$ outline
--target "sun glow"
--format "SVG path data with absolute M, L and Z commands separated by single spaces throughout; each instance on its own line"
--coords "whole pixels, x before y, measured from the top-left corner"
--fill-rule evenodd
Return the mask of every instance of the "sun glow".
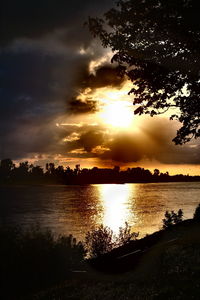
M 98 103 L 98 111 L 96 115 L 98 122 L 108 125 L 113 128 L 123 129 L 127 129 L 132 126 L 135 121 L 133 102 L 133 100 L 128 94 L 128 92 L 131 88 L 131 84 L 129 81 L 125 81 L 119 88 L 113 87 L 105 87 L 97 89 L 89 95 Z
M 126 128 L 130 127 L 133 121 L 133 116 L 134 116 L 133 112 L 130 107 L 130 104 L 125 101 L 115 101 L 105 105 L 105 106 L 100 114 L 100 116 L 104 123 L 110 125 L 114 127 L 122 128 Z
M 92 112 L 87 116 L 90 116 L 91 120 L 93 119 L 93 122 L 97 123 L 100 125 L 108 125 L 114 129 L 127 129 L 131 128 L 134 123 L 135 126 L 136 117 L 134 114 L 133 99 L 133 95 L 131 98 L 128 94 L 128 91 L 132 88 L 132 84 L 130 81 L 126 81 L 119 87 L 102 87 L 94 89 L 90 88 L 86 88 L 85 90 L 80 93 L 77 99 L 83 102 L 83 103 L 87 103 L 88 99 L 92 100 L 96 106 L 96 113 Z M 86 119 L 86 116 L 83 117 Z

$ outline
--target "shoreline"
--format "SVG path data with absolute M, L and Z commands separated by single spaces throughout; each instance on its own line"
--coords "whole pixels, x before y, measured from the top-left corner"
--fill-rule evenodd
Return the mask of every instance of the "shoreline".
M 112 182 L 114 181 L 107 182 L 109 181 L 89 182 L 90 183 L 84 182 L 79 182 L 61 183 L 57 183 L 55 182 L 51 183 L 47 182 L 43 183 L 31 183 L 27 182 L 21 183 L 22 182 L 16 183 L 5 183 L 7 184 L 0 183 L 0 187 L 6 187 L 31 186 L 55 186 L 83 186 L 101 184 L 114 184 L 112 185 L 121 184 L 146 184 L 151 183 L 149 184 L 156 183 L 182 183 L 180 182 L 187 183 L 193 183 L 200 182 L 200 179 L 196 180 L 190 179 L 192 180 L 172 180 L 148 181 L 138 181 L 126 182 L 118 181 Z
M 133 296 L 137 295 L 137 299 L 153 299 L 146 297 L 151 293 L 162 297 L 158 299 L 170 299 L 174 292 L 179 293 L 182 289 L 177 288 L 180 284 L 184 283 L 185 294 L 188 291 L 199 295 L 199 281 L 200 267 L 199 263 L 200 255 L 200 220 L 188 219 L 166 229 L 155 232 L 141 239 L 132 241 L 94 259 L 81 260 L 82 255 L 77 257 L 77 252 L 70 252 L 76 260 L 71 265 L 71 260 L 65 265 L 64 261 L 70 258 L 68 254 L 69 249 L 67 245 L 63 244 L 62 239 L 58 240 L 51 240 L 48 233 L 41 235 L 41 232 L 33 231 L 28 235 L 23 235 L 23 248 L 21 248 L 20 239 L 16 238 L 19 248 L 24 250 L 19 258 L 18 251 L 14 252 L 12 240 L 13 236 L 13 231 L 6 231 L 12 235 L 2 235 L 2 238 L 7 239 L 8 245 L 5 255 L 2 267 L 6 258 L 9 268 L 4 269 L 9 279 L 7 281 L 5 277 L 2 293 L 5 299 L 15 299 L 11 296 L 16 295 L 25 299 L 38 299 L 73 299 L 102 299 L 102 295 L 105 294 L 104 299 L 111 300 L 115 300 L 115 292 L 128 296 L 126 299 L 135 299 Z M 43 273 L 42 277 L 37 279 L 39 268 Z M 32 282 L 32 272 L 37 275 Z M 14 257 L 10 266 L 10 255 Z M 67 241 L 74 241 L 69 236 Z M 55 279 L 50 278 L 54 273 Z M 10 286 L 12 286 L 12 290 L 8 291 Z M 70 251 L 74 251 L 74 245 Z M 165 297 L 166 293 L 171 297 Z M 56 267 L 59 261 L 59 268 Z M 18 268 L 20 262 L 21 269 Z M 31 284 L 28 289 L 27 284 Z M 18 279 L 17 283 L 15 275 Z M 180 297 L 176 299 L 184 299 Z M 27 265 L 27 258 L 29 262 Z M 75 288 L 79 286 L 78 290 Z
M 180 222 L 179 224 L 173 225 L 169 228 L 160 230 L 146 236 L 140 239 L 133 240 L 126 244 L 119 247 L 115 248 L 109 252 L 104 254 L 97 258 L 87 259 L 88 264 L 99 271 L 109 273 L 118 273 L 130 271 L 135 269 L 141 262 L 153 249 L 158 248 L 163 249 L 169 246 L 174 245 L 177 243 L 179 244 L 184 238 L 185 233 L 193 235 L 193 231 L 197 232 L 200 228 L 200 222 L 193 219 L 187 219 Z M 200 243 L 200 236 L 196 236 L 199 238 Z

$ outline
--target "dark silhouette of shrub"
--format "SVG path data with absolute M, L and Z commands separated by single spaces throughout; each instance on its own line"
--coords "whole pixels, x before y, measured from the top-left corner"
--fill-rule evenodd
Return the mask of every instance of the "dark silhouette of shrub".
M 167 210 L 165 213 L 165 218 L 161 221 L 163 221 L 163 229 L 171 227 L 173 225 L 172 220 L 172 216 L 171 215 Z
M 170 228 L 170 227 L 179 223 L 182 222 L 183 216 L 183 212 L 180 208 L 176 214 L 174 211 L 171 211 L 171 213 L 168 211 L 165 212 L 165 218 L 161 221 L 163 221 L 163 229 Z
M 195 221 L 199 221 L 200 223 L 200 204 L 196 207 L 195 212 L 193 218 Z
M 120 227 L 119 229 L 119 233 L 117 237 L 116 235 L 116 244 L 117 246 L 121 246 L 126 244 L 130 242 L 132 240 L 136 240 L 139 235 L 139 231 L 138 233 L 134 232 L 131 232 L 131 225 L 130 227 L 126 221 L 125 223 L 125 227 Z
M 106 226 L 104 227 L 102 223 L 97 229 L 94 229 L 86 234 L 85 241 L 85 247 L 87 254 L 87 256 L 91 258 L 95 258 L 100 256 L 108 252 L 117 247 L 124 245 L 128 243 L 132 240 L 135 240 L 139 235 L 139 233 L 131 232 L 131 227 L 127 224 L 129 223 L 125 222 L 125 227 L 120 227 L 119 229 L 119 233 L 118 235 L 114 234 L 112 230 L 108 227 Z
M 108 227 L 104 227 L 102 223 L 98 228 L 88 232 L 85 237 L 85 248 L 87 252 L 87 256 L 95 258 L 103 254 L 112 250 L 114 246 L 114 244 L 113 237 L 114 239 L 113 231 Z
M 72 235 L 66 236 L 60 236 L 56 238 L 50 230 L 43 231 L 37 226 L 25 231 L 21 229 L 11 228 L 0 228 L 0 274 L 1 278 L 0 286 L 3 299 L 15 299 L 11 296 L 23 295 L 40 290 L 64 280 L 71 275 L 71 270 L 83 268 L 84 249 L 82 244 L 72 237 Z
M 177 213 L 177 215 L 173 210 L 172 213 L 172 219 L 174 224 L 178 224 L 178 223 L 182 222 L 183 214 L 183 212 L 180 208 Z

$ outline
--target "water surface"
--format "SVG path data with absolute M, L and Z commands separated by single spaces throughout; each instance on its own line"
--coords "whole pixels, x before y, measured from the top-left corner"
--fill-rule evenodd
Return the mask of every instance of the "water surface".
M 86 232 L 99 224 L 103 224 L 110 227 L 116 232 L 120 226 L 124 226 L 126 221 L 131 225 L 133 231 L 139 231 L 141 236 L 159 230 L 162 226 L 162 220 L 166 210 L 174 210 L 183 209 L 185 218 L 191 218 L 197 205 L 200 201 L 200 182 L 180 183 L 156 183 L 134 184 L 104 184 L 77 186 L 28 186 L 0 187 L 0 222 L 4 225 L 20 225 L 24 226 L 31 225 L 38 223 L 43 227 L 47 227 L 51 229 L 56 233 L 71 233 L 78 239 L 83 240 Z

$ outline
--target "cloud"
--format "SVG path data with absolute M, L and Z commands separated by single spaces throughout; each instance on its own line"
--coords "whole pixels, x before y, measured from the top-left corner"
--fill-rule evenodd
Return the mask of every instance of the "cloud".
M 83 147 L 85 151 L 90 152 L 97 146 L 102 144 L 103 142 L 103 136 L 104 136 L 103 132 L 92 130 L 89 131 L 84 133 L 80 136 L 79 142 Z
M 80 82 L 81 82 L 84 88 L 89 88 L 93 89 L 105 87 L 105 86 L 112 87 L 120 87 L 124 81 L 126 79 L 120 75 L 120 67 L 105 64 L 105 65 L 100 66 L 96 69 L 95 74 L 89 74 L 87 71 L 87 74 L 83 74 L 82 76 L 82 80 L 80 77 Z
M 0 90 L 0 157 L 10 157 L 14 159 L 26 157 L 36 153 L 50 152 L 55 153 L 65 153 L 60 144 L 60 137 L 55 126 L 56 121 L 59 117 L 64 115 L 66 120 L 69 113 L 95 111 L 95 104 L 89 100 L 85 102 L 70 100 L 76 98 L 82 85 L 78 78 L 81 70 L 87 70 L 91 60 L 102 55 L 102 48 L 93 54 L 93 39 L 87 28 L 83 28 L 82 24 L 88 15 L 97 8 L 97 12 L 102 10 L 109 4 L 104 1 L 100 4 L 89 1 L 74 1 L 71 5 L 66 1 L 62 1 L 58 4 L 54 1 L 39 1 L 29 1 L 29 5 L 24 1 L 9 1 L 9 6 L 5 1 L 3 5 L 2 38 L 4 48 L 0 49 L 0 79 L 1 83 Z M 83 54 L 79 52 L 85 41 L 90 50 Z M 61 30 L 55 31 L 65 24 Z M 38 18 L 35 17 L 38 12 Z
M 88 32 L 82 28 L 84 22 L 89 15 L 96 15 L 101 14 L 113 5 L 114 1 L 104 0 L 99 1 L 83 0 L 73 0 L 73 2 L 62 0 L 58 1 L 54 0 L 31 0 L 27 1 L 23 0 L 12 0 L 8 1 L 4 1 L 1 7 L 1 44 L 5 45 L 16 39 L 27 37 L 25 38 L 37 39 L 54 31 L 60 29 L 65 28 L 66 32 L 63 38 L 67 42 L 78 45 L 80 44 L 80 42 L 85 44 L 89 42 L 91 38 Z M 65 39 L 68 38 L 68 41 Z
M 146 159 L 150 161 L 158 161 L 164 164 L 200 164 L 199 152 L 200 146 L 196 144 L 188 144 L 184 146 L 177 146 L 172 143 L 171 140 L 174 135 L 177 128 L 177 124 L 161 117 L 153 119 L 149 117 L 142 120 L 140 130 L 127 133 L 128 132 L 108 132 L 105 127 L 98 126 L 88 127 L 84 126 L 77 128 L 72 127 L 72 133 L 77 132 L 77 137 L 76 141 L 66 142 L 67 156 L 71 157 L 71 151 L 73 151 L 73 157 L 86 157 L 90 158 L 94 157 L 99 158 L 100 161 L 109 161 L 114 164 L 116 163 L 120 165 L 139 162 Z M 83 152 L 79 152 L 81 148 Z
M 79 75 L 76 82 L 77 86 L 79 86 L 78 95 L 72 99 L 69 103 L 68 108 L 70 112 L 76 114 L 89 113 L 93 113 L 98 111 L 98 100 L 93 99 L 93 93 L 96 89 L 104 87 L 112 87 L 120 88 L 122 84 L 126 79 L 120 75 L 119 67 L 113 66 L 109 66 L 105 64 L 100 66 L 96 68 L 95 74 L 90 74 L 88 66 L 83 67 L 82 71 L 79 71 Z
M 102 155 L 100 155 L 101 159 L 111 159 L 111 160 L 116 162 L 123 163 L 132 162 L 130 163 L 136 162 L 142 159 L 143 153 L 142 153 L 140 148 L 141 148 L 137 138 L 132 135 L 128 134 L 122 134 L 115 137 L 114 137 L 112 141 L 105 144 L 110 149 L 105 151 Z
M 87 99 L 83 101 L 79 99 L 73 99 L 69 104 L 69 109 L 71 113 L 78 114 L 87 113 L 96 112 L 97 110 L 97 103 L 93 100 Z
M 56 161 L 66 158 L 74 160 L 95 158 L 101 162 L 106 161 L 120 164 L 138 162 L 145 158 L 159 161 L 165 164 L 200 163 L 199 152 L 200 148 L 199 144 L 195 142 L 182 146 L 174 146 L 171 141 L 177 128 L 173 123 L 161 118 L 142 118 L 138 124 L 140 131 L 131 133 L 115 132 L 104 126 L 94 126 L 86 124 L 55 126 L 55 123 L 70 122 L 79 115 L 98 112 L 98 100 L 92 98 L 92 93 L 102 87 L 120 88 L 125 79 L 120 77 L 116 66 L 110 66 L 105 59 L 105 50 L 93 39 L 88 30 L 82 25 L 88 16 L 101 14 L 114 4 L 114 1 L 104 0 L 99 1 L 89 0 L 60 1 L 50 0 L 18 1 L 10 0 L 3 3 L 1 7 L 0 78 L 0 158 L 7 157 L 14 159 L 37 157 L 38 165 L 40 160 L 55 158 Z M 90 73 L 89 67 L 92 61 L 97 63 L 94 72 Z

